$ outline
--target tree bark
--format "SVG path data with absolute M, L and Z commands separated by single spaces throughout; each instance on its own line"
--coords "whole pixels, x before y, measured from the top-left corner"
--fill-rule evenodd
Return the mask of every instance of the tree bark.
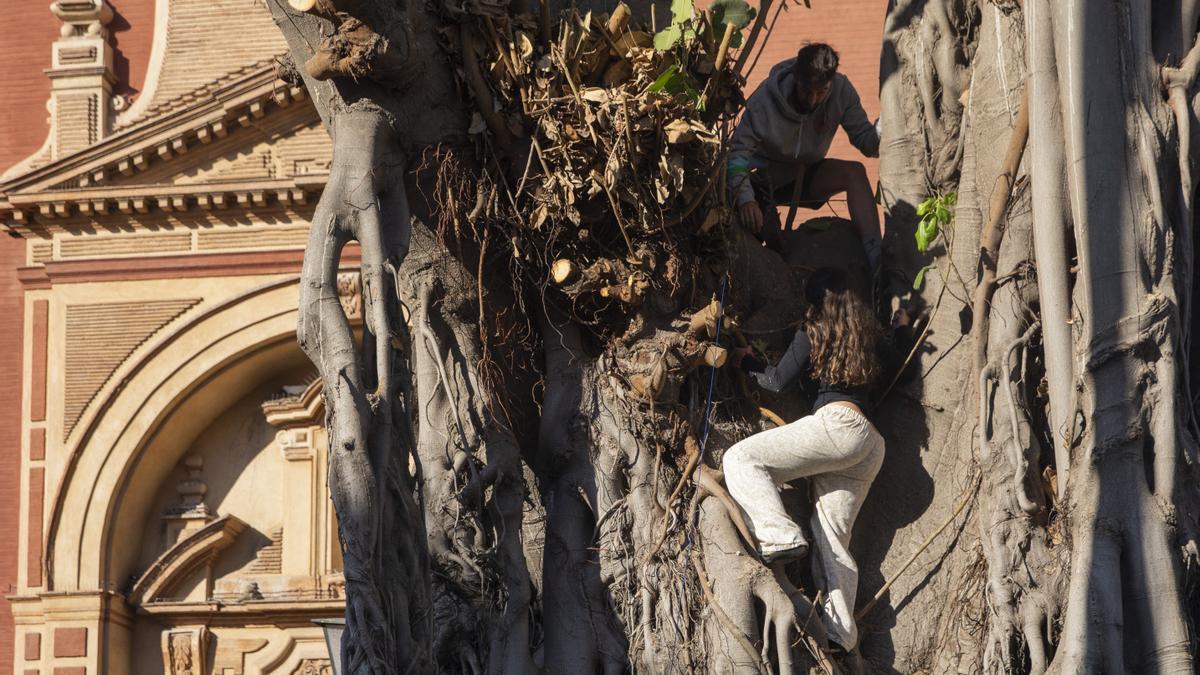
M 549 9 L 498 6 L 486 17 L 414 4 L 319 0 L 306 15 L 269 1 L 334 142 L 334 160 L 305 255 L 298 338 L 324 377 L 330 432 L 330 487 L 339 519 L 347 576 L 346 672 L 537 673 L 787 672 L 871 667 L 906 672 L 1186 671 L 1194 666 L 1200 491 L 1189 378 L 1193 165 L 1196 2 L 895 0 L 889 7 L 883 46 L 881 171 L 892 291 L 930 264 L 923 292 L 898 299 L 925 307 L 921 345 L 910 357 L 917 377 L 887 393 L 872 417 L 887 439 L 888 456 L 860 517 L 854 541 L 864 600 L 884 589 L 862 615 L 858 653 L 832 658 L 802 570 L 765 568 L 720 477 L 721 453 L 735 441 L 806 409 L 794 394 L 757 400 L 739 374 L 714 373 L 727 349 L 754 337 L 781 344 L 800 314 L 797 266 L 827 265 L 844 244 L 836 227 L 813 260 L 780 258 L 722 215 L 711 236 L 693 232 L 674 263 L 689 269 L 667 290 L 648 276 L 656 261 L 637 249 L 638 225 L 621 220 L 621 202 L 607 188 L 589 208 L 612 211 L 622 236 L 603 260 L 579 260 L 562 250 L 529 252 L 483 213 L 486 200 L 506 194 L 540 151 L 486 78 L 492 23 L 522 11 L 544 45 L 552 38 Z M 362 246 L 365 311 L 361 345 L 337 302 L 336 277 L 341 250 L 351 240 Z M 924 254 L 913 245 L 917 203 L 950 191 L 958 194 L 954 221 Z M 579 299 L 612 302 L 629 318 L 620 330 L 597 331 L 574 320 Z M 513 284 L 522 265 L 545 265 L 540 286 Z M 473 107 L 489 132 L 467 138 Z M 803 516 L 804 491 L 784 491 Z M 1179 16 L 1188 30 L 1157 30 Z M 1028 110 L 1028 151 L 1020 128 Z

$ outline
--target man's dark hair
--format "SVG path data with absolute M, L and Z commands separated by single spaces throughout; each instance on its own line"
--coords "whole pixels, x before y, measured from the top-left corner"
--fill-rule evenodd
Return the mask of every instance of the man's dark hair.
M 837 71 L 839 60 L 837 52 L 826 43 L 810 43 L 802 47 L 798 52 L 794 68 L 795 75 L 802 84 L 809 85 L 823 85 L 832 80 Z

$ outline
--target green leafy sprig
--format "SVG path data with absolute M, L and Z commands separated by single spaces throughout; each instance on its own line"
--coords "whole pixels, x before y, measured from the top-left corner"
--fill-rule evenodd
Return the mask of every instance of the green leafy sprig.
M 921 217 L 915 232 L 915 238 L 917 251 L 925 253 L 941 233 L 952 227 L 954 217 L 953 208 L 957 200 L 957 193 L 952 191 L 926 198 L 917 206 L 916 214 Z M 918 271 L 913 284 L 914 290 L 919 290 L 923 284 L 925 273 L 934 266 L 927 265 Z

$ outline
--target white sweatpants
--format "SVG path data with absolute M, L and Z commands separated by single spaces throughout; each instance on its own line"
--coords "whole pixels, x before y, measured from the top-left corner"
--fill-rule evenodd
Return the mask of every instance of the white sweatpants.
M 823 592 L 823 607 L 829 636 L 849 650 L 857 644 L 857 628 L 853 618 L 859 570 L 849 551 L 852 528 L 862 503 L 883 461 L 884 439 L 863 415 L 837 403 L 821 407 L 817 412 L 785 426 L 756 434 L 732 446 L 724 455 L 723 468 L 728 490 L 743 510 L 764 553 L 792 548 L 804 541 L 801 528 L 786 514 L 776 485 L 807 476 L 811 481 L 816 500 L 812 518 L 814 575 Z

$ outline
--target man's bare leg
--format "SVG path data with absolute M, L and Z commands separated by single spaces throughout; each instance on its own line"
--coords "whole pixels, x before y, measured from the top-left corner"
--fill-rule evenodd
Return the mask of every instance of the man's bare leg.
M 881 229 L 877 207 L 865 167 L 860 162 L 836 159 L 826 159 L 815 167 L 816 172 L 810 179 L 808 197 L 815 200 L 826 200 L 839 193 L 846 192 L 850 218 L 859 234 L 872 271 L 878 266 L 881 250 Z

